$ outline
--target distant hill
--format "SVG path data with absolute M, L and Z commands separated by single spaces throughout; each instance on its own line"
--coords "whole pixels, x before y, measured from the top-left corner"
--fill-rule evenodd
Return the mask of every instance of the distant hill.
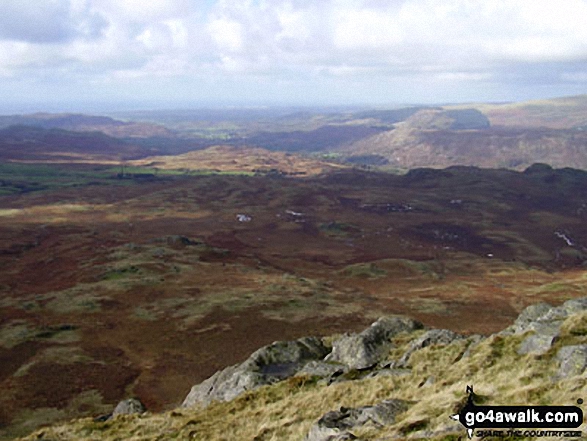
M 222 172 L 239 172 L 260 174 L 301 176 L 318 174 L 335 169 L 345 168 L 343 166 L 283 152 L 274 152 L 259 148 L 222 146 L 215 146 L 201 150 L 188 152 L 184 154 L 167 156 L 154 156 L 130 162 L 128 165 L 152 167 L 158 169 L 174 169 Z
M 172 133 L 166 128 L 158 124 L 139 122 L 127 122 L 118 120 L 104 116 L 95 116 L 79 114 L 61 114 L 37 113 L 28 115 L 20 115 L 0 116 L 0 128 L 4 128 L 15 125 L 23 125 L 49 129 L 57 128 L 71 131 L 84 132 L 98 131 L 114 137 L 135 137 L 172 136 Z
M 8 127 L 0 130 L 0 159 L 7 160 L 53 161 L 92 160 L 117 160 L 125 158 L 141 157 L 141 148 L 122 140 L 114 138 L 99 132 L 76 132 L 59 129 L 47 129 L 36 127 L 18 125 Z
M 416 167 L 446 167 L 454 165 L 523 169 L 538 161 L 557 167 L 587 167 L 587 95 L 519 103 L 450 105 L 433 107 L 419 106 L 385 109 L 264 108 L 254 109 L 204 109 L 151 112 L 135 112 L 118 117 L 71 114 L 46 114 L 0 116 L 0 134 L 0 158 L 50 160 L 56 157 L 80 160 L 81 155 L 97 155 L 107 159 L 136 159 L 150 156 L 175 155 L 219 145 L 231 146 L 237 149 L 257 147 L 267 150 L 311 155 L 316 154 L 357 165 L 408 169 Z M 35 127 L 37 131 L 28 133 L 22 126 Z M 10 126 L 21 126 L 17 130 Z
M 449 130 L 472 130 L 490 128 L 490 122 L 486 116 L 477 109 L 469 108 L 459 109 L 423 108 L 401 121 L 396 121 L 402 123 L 401 127 L 407 126 L 413 129 L 426 130 L 442 129 Z
M 398 130 L 388 131 L 357 142 L 349 146 L 346 150 L 352 157 L 356 155 L 376 155 L 387 160 L 391 164 L 403 168 L 426 167 L 445 167 L 453 165 L 470 165 L 484 167 L 500 167 L 518 169 L 523 169 L 535 162 L 544 162 L 556 167 L 570 167 L 587 168 L 587 133 L 579 131 L 572 131 L 541 129 L 502 128 L 462 132 L 450 130 L 422 130 L 403 128 Z
M 522 127 L 537 127 L 557 129 L 587 129 L 587 94 L 578 96 L 558 98 L 547 100 L 540 100 L 515 103 L 494 105 L 490 104 L 482 104 L 471 106 L 484 113 L 488 118 L 493 126 Z
M 349 144 L 341 150 L 352 160 L 356 157 L 376 157 L 394 166 L 407 169 L 417 167 L 447 167 L 453 165 L 466 165 L 523 169 L 535 162 L 544 162 L 556 167 L 574 167 L 587 168 L 587 133 L 578 127 L 572 129 L 564 126 L 587 124 L 587 120 L 580 119 L 582 100 L 578 99 L 543 102 L 540 108 L 530 104 L 521 104 L 475 108 L 421 109 L 391 129 Z M 585 116 L 587 119 L 587 100 L 585 100 Z M 550 119 L 552 128 L 544 122 Z M 573 114 L 571 107 L 577 110 Z

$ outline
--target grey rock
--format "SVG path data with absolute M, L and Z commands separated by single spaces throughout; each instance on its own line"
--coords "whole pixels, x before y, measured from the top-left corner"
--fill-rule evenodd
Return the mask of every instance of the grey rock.
M 528 307 L 521 313 L 512 326 L 499 333 L 501 335 L 522 334 L 528 332 L 533 332 L 522 341 L 518 350 L 518 354 L 526 354 L 530 353 L 539 355 L 547 352 L 555 343 L 558 340 L 561 326 L 567 317 L 573 314 L 583 311 L 587 309 L 587 298 L 569 300 L 559 307 L 553 307 L 545 303 L 539 303 Z
M 353 434 L 346 430 L 335 427 L 329 427 L 324 424 L 318 423 L 313 425 L 304 440 L 307 441 L 340 441 L 355 440 L 358 438 Z
M 435 344 L 441 344 L 446 345 L 458 339 L 463 339 L 461 335 L 457 334 L 452 331 L 444 329 L 433 329 L 426 332 L 421 336 L 412 341 L 404 354 L 395 362 L 390 365 L 396 368 L 407 366 L 409 359 L 413 353 L 428 346 Z
M 546 303 L 543 302 L 535 304 L 529 306 L 523 310 L 514 322 L 514 324 L 509 329 L 515 333 L 521 333 L 525 332 L 528 326 L 550 311 L 553 307 Z
M 394 424 L 397 415 L 408 409 L 409 403 L 402 400 L 386 400 L 376 405 L 353 408 L 342 408 L 338 411 L 331 411 L 322 416 L 314 426 L 310 430 L 304 441 L 328 441 L 348 439 L 357 439 L 350 431 L 350 429 L 368 424 L 372 424 L 379 427 Z
M 520 334 L 532 329 L 537 332 L 544 332 L 545 328 L 537 328 L 537 326 L 544 326 L 549 323 L 552 328 L 559 328 L 562 323 L 568 316 L 582 311 L 587 310 L 587 298 L 580 298 L 567 301 L 559 307 L 553 307 L 545 303 L 540 303 L 527 307 L 519 316 L 511 327 L 506 329 L 516 334 Z
M 560 323 L 566 319 L 569 315 L 569 312 L 564 305 L 552 308 L 547 312 L 543 315 L 537 319 L 535 323 L 531 323 L 529 327 L 531 328 L 536 323 L 551 323 L 555 324 Z
M 247 372 L 238 365 L 234 365 L 217 372 L 209 378 L 201 383 L 192 387 L 189 393 L 182 404 L 182 407 L 190 407 L 199 404 L 206 406 L 213 401 L 229 401 L 245 391 L 264 384 L 264 380 L 262 375 L 252 372 Z
M 321 377 L 323 378 L 328 377 L 345 372 L 347 370 L 345 366 L 341 364 L 322 361 L 311 361 L 303 366 L 295 375 L 305 375 Z
M 545 354 L 554 344 L 558 339 L 558 335 L 554 334 L 544 334 L 536 333 L 525 338 L 521 343 L 517 351 L 518 355 L 522 355 L 530 353 L 534 354 L 539 355 Z
M 408 402 L 402 400 L 392 399 L 390 400 L 385 400 L 378 404 L 373 406 L 365 406 L 357 409 L 356 423 L 353 425 L 363 425 L 371 422 L 378 426 L 387 426 L 395 423 L 396 416 L 408 409 Z
M 131 414 L 141 414 L 147 411 L 143 403 L 139 400 L 135 398 L 131 398 L 119 402 L 115 408 L 112 414 L 114 416 L 124 414 L 126 415 Z
M 290 376 L 296 371 L 295 367 L 301 363 L 306 361 L 322 359 L 330 350 L 321 339 L 314 337 L 305 337 L 294 341 L 281 341 L 275 342 L 254 352 L 245 363 L 253 367 L 257 367 L 265 372 L 273 371 L 275 375 L 280 375 L 280 371 L 284 371 L 284 376 Z
M 382 317 L 361 333 L 344 336 L 333 343 L 332 351 L 325 360 L 341 363 L 352 369 L 363 369 L 371 367 L 380 362 L 387 354 L 391 346 L 390 341 L 391 337 L 403 332 L 410 332 L 423 327 L 421 323 L 405 317 Z
M 333 361 L 341 363 L 352 369 L 363 369 L 375 365 L 383 355 L 384 350 L 388 348 L 388 341 L 383 340 L 371 341 L 359 334 L 346 336 L 334 342 L 332 353 L 327 357 L 326 361 Z
M 310 360 L 321 360 L 329 352 L 329 348 L 325 346 L 321 339 L 313 337 L 307 337 L 294 341 L 283 341 L 275 342 L 256 351 L 240 365 L 235 365 L 218 372 L 198 385 L 193 386 L 183 403 L 182 407 L 189 407 L 199 404 L 206 406 L 213 401 L 229 401 L 246 391 L 254 389 L 263 385 L 272 384 L 292 376 L 304 366 Z
M 566 301 L 562 306 L 562 307 L 569 315 L 572 314 L 581 312 L 587 309 L 587 296 L 582 298 L 574 299 Z
M 321 425 L 316 424 L 312 426 L 304 441 L 348 441 L 357 440 L 356 436 L 350 432 L 336 428 L 331 428 Z
M 538 334 L 548 334 L 555 335 L 559 333 L 560 327 L 566 316 L 559 318 L 557 313 L 561 311 L 556 311 L 548 313 L 537 321 L 528 324 L 523 332 L 532 331 Z M 548 317 L 554 317 L 551 319 Z
M 570 377 L 582 374 L 587 367 L 587 345 L 575 345 L 573 346 L 566 346 L 560 349 L 557 354 L 557 359 L 559 363 L 559 367 L 556 378 L 560 380 Z

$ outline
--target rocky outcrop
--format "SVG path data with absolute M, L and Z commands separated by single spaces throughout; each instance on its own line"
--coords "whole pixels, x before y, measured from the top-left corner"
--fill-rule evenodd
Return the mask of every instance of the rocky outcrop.
M 338 376 L 347 370 L 345 366 L 339 363 L 323 361 L 311 361 L 305 365 L 302 369 L 297 372 L 296 375 L 305 375 L 325 378 Z
M 364 369 L 372 367 L 383 360 L 388 353 L 391 347 L 390 339 L 397 334 L 404 332 L 411 332 L 424 326 L 421 323 L 405 317 L 382 317 L 364 331 L 358 334 L 348 335 L 336 340 L 333 344 L 332 352 L 326 357 L 326 361 L 330 361 L 340 363 L 350 369 Z
M 394 400 L 387 400 L 375 405 L 356 408 L 341 408 L 337 411 L 332 411 L 325 414 L 313 425 L 304 441 L 331 441 L 354 440 L 358 439 L 350 430 L 354 428 L 370 424 L 380 427 L 393 424 L 397 415 L 408 409 L 410 403 L 406 401 L 393 399 Z
M 245 391 L 276 382 L 292 376 L 303 367 L 307 362 L 321 360 L 330 352 L 330 348 L 325 345 L 321 339 L 313 337 L 308 337 L 293 341 L 287 341 L 275 342 L 256 351 L 242 364 L 229 367 L 216 373 L 211 377 L 200 384 L 193 387 L 183 403 L 182 407 L 190 407 L 198 404 L 207 405 L 212 401 L 229 401 Z
M 382 317 L 364 331 L 358 334 L 345 335 L 334 342 L 332 347 L 327 347 L 321 339 L 313 337 L 303 338 L 295 341 L 277 342 L 256 351 L 242 364 L 232 366 L 218 372 L 203 382 L 193 387 L 181 406 L 207 405 L 213 401 L 229 401 L 244 392 L 265 385 L 274 383 L 295 375 L 306 375 L 326 378 L 337 377 L 342 373 L 354 369 L 365 369 L 374 367 L 386 357 L 391 347 L 390 339 L 399 333 L 411 332 L 424 326 L 420 323 L 407 317 Z
M 574 345 L 570 346 L 565 346 L 560 349 L 557 354 L 557 360 L 559 363 L 559 368 L 557 374 L 556 379 L 564 379 L 569 377 L 583 374 L 587 367 L 587 345 Z
M 502 335 L 516 335 L 530 333 L 521 343 L 517 351 L 521 355 L 530 353 L 538 355 L 546 353 L 555 343 L 559 338 L 561 326 L 570 315 L 587 310 L 587 298 L 569 300 L 557 308 L 545 303 L 540 303 L 527 307 L 519 316 L 512 325 L 500 333 Z
M 358 334 L 347 334 L 335 340 L 330 347 L 321 339 L 314 337 L 303 338 L 295 341 L 277 342 L 257 350 L 243 363 L 226 368 L 199 384 L 193 387 L 183 403 L 184 407 L 199 405 L 207 406 L 211 401 L 229 401 L 246 391 L 277 382 L 296 375 L 319 377 L 327 384 L 367 377 L 409 375 L 411 371 L 410 359 L 414 353 L 431 345 L 447 345 L 464 337 L 449 330 L 441 329 L 431 329 L 415 335 L 402 354 L 390 360 L 390 352 L 393 347 L 393 338 L 402 333 L 411 333 L 423 328 L 423 324 L 405 317 L 394 316 L 380 318 L 368 328 Z M 524 337 L 516 351 L 520 354 L 543 354 L 549 351 L 559 339 L 563 322 L 572 314 L 587 310 L 587 298 L 568 301 L 557 307 L 542 303 L 530 306 L 523 311 L 512 325 L 499 334 L 503 336 L 520 335 Z M 555 379 L 558 380 L 583 373 L 587 367 L 587 345 L 563 346 L 557 354 L 559 370 Z M 466 357 L 485 338 L 481 336 L 470 336 L 467 348 L 461 357 Z M 430 378 L 422 384 L 434 383 L 434 379 Z M 320 430 L 327 432 L 325 422 Z M 348 416 L 341 420 L 352 421 Z M 337 436 L 342 436 L 340 429 Z

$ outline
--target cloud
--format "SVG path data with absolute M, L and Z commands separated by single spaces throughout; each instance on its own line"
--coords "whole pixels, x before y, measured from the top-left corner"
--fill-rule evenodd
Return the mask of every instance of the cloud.
M 219 62 L 227 56 L 253 68 L 255 61 L 271 60 L 266 65 L 293 64 L 338 67 L 352 65 L 358 68 L 386 65 L 390 69 L 398 72 L 436 70 L 447 71 L 488 68 L 513 62 L 553 62 L 583 59 L 587 56 L 587 28 L 583 24 L 587 19 L 587 3 L 581 0 L 570 0 L 561 4 L 542 0 L 521 0 L 514 2 L 502 0 L 408 0 L 397 2 L 330 0 L 315 4 L 299 1 L 224 3 L 220 4 L 208 29 L 217 43 L 219 66 L 224 66 Z
M 208 30 L 212 38 L 215 42 L 221 52 L 236 52 L 242 49 L 243 45 L 243 25 L 237 21 L 225 18 L 220 18 L 212 21 L 208 26 Z
M 113 92 L 138 79 L 156 84 L 162 78 L 178 78 L 173 90 L 180 90 L 183 85 L 225 83 L 225 90 L 241 91 L 237 84 L 248 84 L 252 90 L 292 97 L 300 93 L 284 92 L 287 87 L 329 91 L 338 97 L 373 97 L 403 89 L 415 93 L 436 85 L 448 89 L 453 85 L 474 90 L 475 85 L 513 90 L 515 86 L 548 81 L 579 85 L 584 77 L 582 68 L 575 67 L 587 61 L 587 0 L 515 0 L 321 0 L 242 0 L 45 0 L 38 2 L 3 0 L 0 4 L 0 75 L 6 78 L 29 78 L 40 85 L 47 78 L 73 84 L 91 84 Z
M 36 43 L 60 43 L 69 41 L 76 38 L 97 38 L 108 22 L 101 15 L 90 10 L 85 2 L 70 0 L 51 0 L 36 2 L 24 2 L 20 0 L 3 0 L 0 4 L 0 39 Z

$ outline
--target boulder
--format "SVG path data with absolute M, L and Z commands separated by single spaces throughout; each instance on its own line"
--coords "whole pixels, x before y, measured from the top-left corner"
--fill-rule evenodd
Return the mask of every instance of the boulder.
M 525 332 L 528 326 L 533 322 L 537 320 L 544 315 L 550 311 L 553 307 L 546 303 L 543 302 L 531 305 L 524 309 L 517 318 L 512 326 L 505 330 L 510 330 L 514 333 L 521 333 Z
M 113 411 L 112 416 L 120 415 L 139 414 L 146 412 L 146 409 L 143 403 L 139 400 L 135 398 L 131 398 L 119 402 Z
M 388 353 L 391 347 L 390 338 L 398 334 L 404 332 L 411 332 L 424 326 L 421 323 L 405 317 L 382 317 L 361 333 L 348 335 L 342 337 L 333 343 L 332 352 L 326 357 L 326 361 L 337 362 L 346 366 L 350 369 L 365 369 L 373 366 L 383 360 Z
M 292 376 L 310 361 L 318 361 L 323 359 L 330 349 L 319 338 L 307 337 L 294 341 L 283 341 L 275 342 L 256 351 L 245 361 L 241 364 L 232 366 L 218 372 L 200 384 L 193 386 L 183 403 L 182 407 L 189 407 L 199 404 L 206 406 L 213 401 L 229 401 L 244 392 L 264 385 L 271 384 Z
M 557 354 L 557 359 L 559 363 L 559 368 L 556 376 L 558 380 L 578 375 L 581 375 L 587 367 L 587 345 L 575 345 L 573 346 L 565 346 L 560 349 Z
M 566 301 L 562 306 L 562 309 L 569 315 L 581 312 L 587 310 L 587 297 L 582 297 L 584 298 L 579 298 Z
M 517 351 L 519 355 L 522 355 L 530 353 L 534 354 L 539 355 L 545 354 L 554 344 L 558 339 L 557 333 L 552 334 L 550 333 L 534 333 L 523 340 L 520 345 Z
M 328 377 L 329 378 L 336 375 L 342 374 L 346 369 L 344 365 L 337 363 L 322 361 L 311 361 L 296 373 L 296 375 L 307 375 L 311 376 L 324 378 Z
M 273 371 L 276 375 L 280 375 L 279 372 L 284 371 L 285 376 L 289 376 L 294 373 L 299 368 L 302 363 L 312 360 L 321 360 L 330 350 L 321 339 L 314 337 L 305 337 L 294 341 L 281 341 L 275 342 L 254 352 L 245 363 L 252 367 L 256 367 L 265 372 Z M 291 372 L 289 375 L 286 373 Z
M 393 399 L 391 400 L 386 400 L 376 405 L 356 408 L 347 408 L 341 407 L 339 411 L 332 411 L 325 414 L 313 425 L 304 441 L 319 441 L 352 440 L 357 439 L 350 429 L 368 424 L 372 424 L 379 427 L 393 424 L 397 415 L 408 409 L 409 403 L 405 401 Z
M 520 334 L 530 330 L 537 330 L 535 326 L 548 324 L 552 327 L 559 328 L 563 321 L 572 314 L 578 313 L 587 309 L 587 298 L 580 298 L 567 301 L 560 306 L 554 307 L 546 303 L 540 303 L 532 305 L 523 310 L 515 321 L 514 324 L 502 332 L 509 331 L 515 334 Z
M 530 353 L 538 355 L 546 353 L 554 344 L 558 340 L 561 326 L 567 317 L 573 314 L 583 311 L 587 309 L 587 298 L 569 300 L 559 307 L 554 307 L 546 303 L 540 303 L 529 306 L 518 316 L 513 325 L 498 334 L 502 335 L 523 334 L 527 332 L 532 332 L 521 343 L 517 351 L 521 355 Z

